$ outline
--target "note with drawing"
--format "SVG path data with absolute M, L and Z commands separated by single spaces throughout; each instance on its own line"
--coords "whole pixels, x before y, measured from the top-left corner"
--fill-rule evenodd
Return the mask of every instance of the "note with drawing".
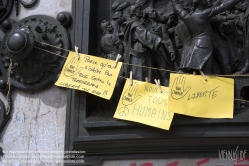
M 163 91 L 161 93 L 157 86 L 157 85 L 139 81 L 133 80 L 133 84 L 134 85 L 130 86 L 130 80 L 126 80 L 126 83 L 122 94 L 114 117 L 119 119 L 132 121 L 137 122 L 167 130 L 169 130 L 174 114 L 168 108 L 168 93 L 169 91 L 167 87 L 161 87 Z
M 84 54 L 79 54 L 80 58 L 79 59 L 75 56 L 75 52 L 70 52 L 61 73 L 59 78 L 55 84 L 55 85 L 63 87 L 75 89 L 84 91 L 92 94 L 106 99 L 110 99 L 114 90 L 115 85 L 123 62 L 119 62 L 115 68 L 113 67 L 114 61 L 97 57 Z
M 74 57 L 67 63 L 66 64 L 64 72 L 64 75 L 67 77 L 73 76 L 79 73 L 83 68 L 84 67 L 79 67 L 79 63 L 80 64 L 82 59 L 78 59 L 77 57 Z
M 169 109 L 175 113 L 177 113 L 196 117 L 209 118 L 233 118 L 234 91 L 234 80 L 230 78 L 224 78 L 211 76 L 207 76 L 207 81 L 204 80 L 202 76 L 198 75 L 192 75 L 170 74 L 170 83 L 169 90 L 170 88 L 169 101 Z

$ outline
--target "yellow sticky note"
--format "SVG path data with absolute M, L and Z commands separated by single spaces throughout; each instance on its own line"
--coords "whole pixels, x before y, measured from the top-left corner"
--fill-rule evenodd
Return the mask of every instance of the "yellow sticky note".
M 114 61 L 106 59 L 88 55 L 84 54 L 79 54 L 80 59 L 77 58 L 75 52 L 70 52 L 61 73 L 59 78 L 55 84 L 55 85 L 63 87 L 75 89 L 84 91 L 92 94 L 106 99 L 110 99 L 112 95 L 122 64 L 120 61 L 114 69 Z
M 123 91 L 116 111 L 114 117 L 119 119 L 137 122 L 155 127 L 161 128 L 162 129 L 169 130 L 173 117 L 174 113 L 168 110 L 168 87 L 161 87 L 163 91 L 161 94 L 157 86 L 157 85 L 139 81 L 133 80 L 133 84 L 134 85 L 130 86 L 130 80 L 127 79 L 125 86 Z
M 199 75 L 190 75 L 170 74 L 170 83 L 169 90 L 170 88 L 169 103 L 169 109 L 175 113 L 177 113 L 196 117 L 207 118 L 233 118 L 234 96 L 234 80 L 229 78 L 223 78 L 219 77 L 207 76 L 207 81 L 205 81 L 203 77 Z

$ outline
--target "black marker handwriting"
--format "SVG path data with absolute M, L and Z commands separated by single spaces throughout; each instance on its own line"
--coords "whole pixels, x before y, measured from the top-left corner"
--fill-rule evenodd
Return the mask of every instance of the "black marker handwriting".
M 182 75 L 181 75 L 177 77 L 176 77 L 172 86 L 171 91 L 171 95 L 173 99 L 177 100 L 181 99 L 186 96 L 186 95 L 189 91 L 191 88 L 189 85 L 186 89 L 184 86 L 185 86 L 186 77 Z

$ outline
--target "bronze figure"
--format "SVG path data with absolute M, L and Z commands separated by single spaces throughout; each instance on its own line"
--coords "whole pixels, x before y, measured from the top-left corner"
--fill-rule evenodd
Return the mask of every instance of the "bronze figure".
M 191 45 L 185 58 L 180 65 L 180 69 L 197 70 L 203 70 L 204 73 L 211 74 L 212 72 L 212 56 L 213 52 L 212 37 L 212 28 L 209 19 L 214 16 L 232 7 L 243 0 L 229 0 L 224 2 L 217 6 L 210 6 L 210 1 L 204 0 L 193 0 L 193 11 L 187 11 L 180 5 L 179 0 L 172 0 L 173 7 L 176 14 L 180 17 L 187 27 L 192 37 L 191 41 Z
M 165 43 L 166 51 L 164 47 L 160 47 L 159 46 L 157 50 L 151 52 L 151 58 L 155 63 L 155 67 L 162 69 L 164 69 L 175 70 L 173 64 L 171 64 L 171 61 L 174 60 L 175 56 L 175 51 L 173 47 L 173 44 L 168 34 L 168 29 L 166 25 L 166 24 L 161 23 L 158 21 L 159 17 L 157 11 L 151 7 L 147 7 L 144 14 L 146 19 L 149 19 L 147 23 L 147 29 L 152 33 L 161 37 L 163 41 L 161 41 Z M 168 72 L 161 70 L 159 71 L 157 71 L 162 86 L 168 86 L 169 80 L 169 72 Z
M 163 49 L 163 45 L 168 46 L 168 41 L 164 40 L 159 36 L 146 29 L 145 25 L 140 20 L 143 16 L 143 14 L 142 9 L 140 5 L 136 6 L 131 6 L 130 11 L 130 17 L 131 19 L 125 22 L 124 25 L 124 39 L 125 47 L 124 62 L 132 64 L 137 66 L 125 66 L 124 70 L 127 77 L 130 70 L 131 71 L 133 72 L 133 78 L 137 80 L 144 81 L 147 77 L 150 82 L 152 81 L 152 73 L 151 69 L 140 67 L 138 66 L 146 66 L 150 67 L 152 66 L 151 61 L 151 51 L 155 51 Z

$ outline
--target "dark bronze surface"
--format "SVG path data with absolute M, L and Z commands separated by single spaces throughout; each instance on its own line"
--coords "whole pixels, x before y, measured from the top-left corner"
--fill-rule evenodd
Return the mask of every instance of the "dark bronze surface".
M 27 38 L 26 34 L 19 32 L 15 32 L 11 34 L 7 40 L 7 46 L 11 52 L 18 52 L 25 48 L 27 44 Z
M 10 14 L 12 10 L 14 2 L 14 0 L 1 0 L 0 3 L 0 23 L 7 18 Z
M 213 29 L 209 37 L 213 40 L 194 40 L 191 27 L 185 23 L 187 18 L 180 19 L 179 15 L 174 12 L 171 2 L 164 0 L 139 0 L 135 1 L 125 0 L 87 0 L 81 1 L 73 0 L 72 16 L 74 25 L 71 35 L 73 44 L 78 46 L 81 52 L 110 59 L 115 59 L 118 53 L 122 52 L 122 45 L 124 52 L 122 61 L 129 63 L 143 63 L 148 67 L 155 67 L 179 71 L 181 73 L 191 73 L 197 69 L 183 68 L 179 70 L 189 52 L 192 47 L 208 48 L 212 62 L 212 74 L 234 74 L 241 71 L 247 60 L 247 53 L 244 49 L 246 40 L 245 25 L 249 11 L 247 1 L 210 1 L 210 5 L 205 0 L 196 0 L 195 4 L 180 0 L 179 5 L 190 14 L 199 10 L 204 12 L 213 6 L 219 7 L 229 3 L 240 3 L 233 8 L 216 16 L 209 20 L 205 17 L 204 21 L 208 26 L 198 25 L 198 18 L 191 20 L 196 27 L 196 31 L 202 26 Z M 105 100 L 101 101 L 98 97 L 79 91 L 70 90 L 68 95 L 65 150 L 78 150 L 85 151 L 85 161 L 89 163 L 101 164 L 103 160 L 124 159 L 167 158 L 177 157 L 181 158 L 194 157 L 219 157 L 218 150 L 223 149 L 229 150 L 234 149 L 238 146 L 242 149 L 249 149 L 248 138 L 249 113 L 248 104 L 236 100 L 233 119 L 206 119 L 175 115 L 173 122 L 169 131 L 159 129 L 132 122 L 119 120 L 112 118 L 116 109 L 117 100 L 110 104 Z M 247 99 L 249 83 L 248 77 L 235 77 L 235 99 Z M 141 71 L 133 76 L 139 78 L 143 81 L 147 75 L 150 82 L 155 78 L 167 78 L 169 73 L 160 73 L 156 70 L 148 71 Z M 155 50 L 147 39 L 153 41 L 159 41 Z M 126 69 L 119 74 L 126 77 Z M 139 9 L 133 5 L 142 5 Z M 144 13 L 141 19 L 141 8 Z M 131 18 L 129 10 L 134 14 Z M 210 43 L 214 49 L 209 49 Z M 134 50 L 127 50 L 128 46 Z M 142 36 L 143 32 L 148 37 Z M 174 1 L 176 7 L 178 2 Z
M 21 89 L 33 91 L 42 89 L 55 82 L 58 76 L 65 61 L 65 58 L 58 57 L 61 56 L 67 57 L 68 51 L 61 50 L 60 48 L 69 49 L 70 45 L 69 35 L 66 29 L 62 26 L 60 22 L 53 18 L 48 16 L 37 15 L 27 17 L 13 25 L 11 30 L 6 32 L 6 34 L 2 41 L 1 48 L 0 65 L 2 73 L 2 77 L 1 78 L 7 82 L 7 71 L 10 64 L 10 59 L 14 60 L 13 61 L 13 66 L 11 72 L 11 78 L 12 86 Z M 41 43 L 45 43 L 54 46 L 54 47 L 49 46 Z M 40 49 L 43 49 L 52 52 L 52 53 L 47 52 Z M 53 53 L 58 55 L 51 54 Z
M 5 33 L 11 30 L 11 29 L 13 25 L 14 24 L 17 22 L 11 19 L 5 19 L 1 24 L 0 26 L 1 30 Z
M 67 28 L 71 25 L 72 19 L 71 14 L 67 12 L 62 12 L 58 14 L 56 18 L 61 24 L 62 25 Z
M 93 54 L 105 58 L 115 60 L 118 54 L 123 55 L 121 60 L 125 63 L 120 72 L 120 76 L 129 77 L 130 71 L 132 71 L 134 79 L 154 83 L 154 79 L 160 79 L 161 85 L 168 86 L 170 72 L 152 69 L 156 68 L 190 74 L 194 72 L 200 75 L 200 70 L 207 74 L 234 75 L 234 76 L 248 73 L 248 36 L 247 33 L 249 6 L 248 0 L 209 1 L 204 0 L 190 1 L 173 0 L 175 1 L 149 0 L 127 1 L 118 0 L 110 1 L 97 2 L 99 7 L 95 14 L 91 14 L 92 19 L 90 24 L 90 28 L 91 37 L 88 43 L 95 41 L 88 50 Z M 90 104 L 90 108 L 97 111 L 92 112 L 94 116 L 98 114 L 109 116 L 114 113 L 115 106 L 111 107 L 106 105 L 100 106 Z M 118 95 L 124 86 L 118 81 L 116 87 L 115 98 L 119 98 Z M 243 93 L 249 93 L 247 89 L 242 87 L 245 85 L 238 85 L 243 91 Z M 236 98 L 240 99 L 242 97 L 236 93 Z M 89 97 L 99 103 L 95 97 Z M 118 105 L 116 100 L 113 105 Z M 237 80 L 235 84 L 241 84 Z M 101 6 L 105 6 L 105 11 Z M 132 66 L 125 64 L 131 64 Z

